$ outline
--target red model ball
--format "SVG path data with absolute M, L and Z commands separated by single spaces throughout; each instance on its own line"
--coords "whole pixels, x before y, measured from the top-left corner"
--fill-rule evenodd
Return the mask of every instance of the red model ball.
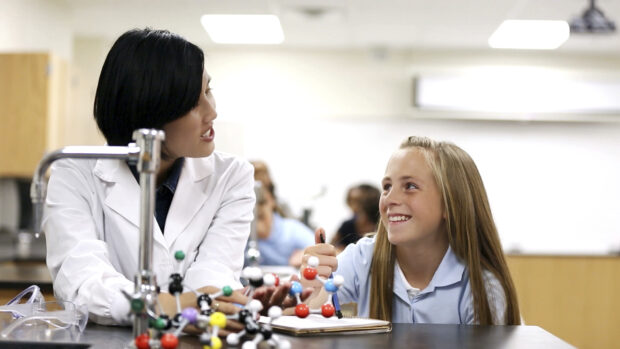
M 135 344 L 137 348 L 138 349 L 149 349 L 150 347 L 149 341 L 150 339 L 149 335 L 147 333 L 143 333 L 135 338 Z
M 276 287 L 279 286 L 279 282 L 280 280 L 277 274 L 273 273 L 272 273 L 275 279 L 275 284 L 274 284 Z
M 167 333 L 162 336 L 160 340 L 162 348 L 165 349 L 174 349 L 177 347 L 178 343 L 178 339 L 174 334 L 170 333 Z
M 307 317 L 309 314 L 309 309 L 308 305 L 304 304 L 298 304 L 295 308 L 295 313 L 298 317 L 303 318 Z
M 304 278 L 308 280 L 314 280 L 318 272 L 316 268 L 306 267 L 305 269 L 304 267 L 303 274 Z
M 335 310 L 333 305 L 328 303 L 321 306 L 322 315 L 327 318 L 328 318 L 334 315 Z

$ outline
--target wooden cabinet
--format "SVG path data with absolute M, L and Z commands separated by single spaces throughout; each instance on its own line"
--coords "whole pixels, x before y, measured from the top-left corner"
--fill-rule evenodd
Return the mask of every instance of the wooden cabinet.
M 68 85 L 68 68 L 66 62 L 48 53 L 38 53 L 8 54 L 0 54 L 0 176 L 19 177 L 31 177 L 39 161 L 46 151 L 57 148 L 63 145 L 63 134 L 69 125 L 66 112 Z
M 618 348 L 620 341 L 620 261 L 619 256 L 557 256 L 509 255 L 508 263 L 517 291 L 522 316 L 526 324 L 539 326 L 575 346 L 579 348 L 592 349 Z

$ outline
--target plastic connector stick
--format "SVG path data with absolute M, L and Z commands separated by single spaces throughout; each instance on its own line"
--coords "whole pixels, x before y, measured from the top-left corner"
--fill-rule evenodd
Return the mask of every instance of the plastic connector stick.
M 332 295 L 332 303 L 335 309 L 335 313 L 336 315 L 339 319 L 343 318 L 343 314 L 342 314 L 337 294 L 335 291 Z M 323 234 L 320 234 L 320 239 L 321 243 L 325 243 L 325 238 Z M 330 274 L 329 279 L 333 279 L 333 274 L 334 273 Z

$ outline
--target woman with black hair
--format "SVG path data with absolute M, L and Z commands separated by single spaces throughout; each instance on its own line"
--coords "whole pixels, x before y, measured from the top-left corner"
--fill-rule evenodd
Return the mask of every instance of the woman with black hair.
M 135 128 L 152 128 L 165 130 L 165 140 L 162 144 L 161 165 L 156 175 L 156 193 L 153 260 L 154 272 L 159 284 L 165 283 L 171 273 L 180 271 L 187 286 L 205 292 L 212 292 L 226 285 L 241 289 L 239 279 L 244 260 L 244 250 L 249 233 L 255 199 L 253 189 L 253 168 L 247 161 L 214 150 L 214 124 L 217 114 L 201 49 L 177 35 L 164 30 L 138 29 L 127 32 L 118 38 L 108 54 L 101 72 L 94 104 L 94 118 L 109 145 L 127 145 Z M 139 220 L 139 185 L 137 170 L 122 160 L 101 159 L 97 160 L 58 160 L 52 168 L 48 190 L 43 230 L 47 233 L 47 263 L 53 278 L 55 297 L 87 305 L 92 319 L 103 324 L 128 322 L 129 303 L 120 290 L 132 293 L 134 286 L 133 278 L 138 268 Z M 231 297 L 218 300 L 217 307 L 225 313 L 233 313 L 239 309 L 231 303 L 245 303 L 245 297 L 236 292 Z M 166 312 L 174 314 L 175 299 L 167 293 L 160 293 L 159 300 Z M 195 305 L 194 293 L 185 293 L 181 298 L 183 307 Z M 188 255 L 178 267 L 173 254 L 179 249 Z M 276 291 L 280 301 L 288 291 L 285 287 Z

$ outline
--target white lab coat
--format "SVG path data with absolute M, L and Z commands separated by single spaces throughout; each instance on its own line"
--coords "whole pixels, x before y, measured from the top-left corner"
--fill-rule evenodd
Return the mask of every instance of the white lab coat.
M 129 304 L 120 291 L 134 292 L 133 281 L 138 269 L 140 188 L 125 162 L 120 160 L 58 160 L 53 166 L 49 182 L 43 224 L 47 245 L 47 264 L 53 278 L 55 297 L 87 305 L 92 319 L 102 324 L 126 323 Z M 181 271 L 186 285 L 194 289 L 209 285 L 219 287 L 229 285 L 236 289 L 241 287 L 239 279 L 244 260 L 244 250 L 249 234 L 255 200 L 253 188 L 253 168 L 249 163 L 218 152 L 206 158 L 186 158 L 168 214 L 163 235 L 156 221 L 154 227 L 153 268 L 159 285 L 166 284 L 171 273 Z M 179 267 L 173 256 L 178 249 L 186 253 L 186 258 Z M 167 292 L 167 287 L 162 287 L 162 291 Z

